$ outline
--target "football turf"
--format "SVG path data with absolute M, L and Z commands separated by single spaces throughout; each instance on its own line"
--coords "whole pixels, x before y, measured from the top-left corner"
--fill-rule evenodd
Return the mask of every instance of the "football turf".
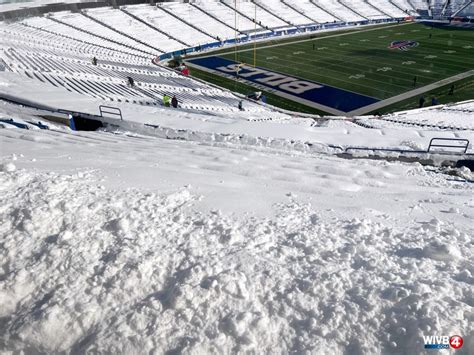
M 437 28 L 415 23 L 383 26 L 375 28 L 366 27 L 356 31 L 333 32 L 321 33 L 314 38 L 294 38 L 289 43 L 287 38 L 282 43 L 274 42 L 258 43 L 256 54 L 256 66 L 277 72 L 309 80 L 383 100 L 474 69 L 474 31 L 454 28 Z M 228 59 L 254 65 L 254 51 L 248 46 L 235 50 L 229 49 L 212 54 Z M 391 43 L 396 41 L 413 41 L 417 43 L 402 50 L 389 48 Z

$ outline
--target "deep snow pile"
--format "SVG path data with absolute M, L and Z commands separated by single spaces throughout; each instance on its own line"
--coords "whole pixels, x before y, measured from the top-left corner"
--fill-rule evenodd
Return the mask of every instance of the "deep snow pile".
M 0 351 L 99 353 L 228 353 L 232 352 L 349 354 L 422 352 L 422 335 L 463 335 L 465 355 L 473 349 L 474 321 L 472 218 L 474 203 L 471 185 L 414 165 L 373 162 L 356 162 L 313 156 L 290 155 L 263 149 L 240 151 L 234 147 L 209 147 L 190 143 L 114 136 L 103 133 L 73 134 L 36 131 L 0 130 L 2 153 L 0 183 L 2 202 L 0 209 Z M 283 202 L 275 202 L 265 218 L 251 213 L 235 215 L 220 211 L 221 205 L 228 209 L 233 187 L 249 189 L 257 206 L 258 191 L 269 184 L 268 200 L 286 194 Z M 171 168 L 179 179 L 194 184 L 163 193 L 153 188 L 136 185 L 136 179 L 142 174 L 172 175 Z M 212 210 L 194 207 L 212 194 L 213 188 L 221 195 Z M 112 177 L 114 171 L 128 171 L 129 176 Z M 95 151 L 101 151 L 101 160 L 89 156 Z M 222 187 L 212 181 L 219 175 Z

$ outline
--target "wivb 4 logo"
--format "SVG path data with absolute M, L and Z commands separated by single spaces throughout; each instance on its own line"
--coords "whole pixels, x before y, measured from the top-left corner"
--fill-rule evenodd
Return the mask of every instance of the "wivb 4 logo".
M 456 349 L 460 349 L 463 344 L 463 340 L 461 336 L 456 335 L 452 336 L 423 336 L 424 342 L 424 349 L 447 349 L 451 348 Z

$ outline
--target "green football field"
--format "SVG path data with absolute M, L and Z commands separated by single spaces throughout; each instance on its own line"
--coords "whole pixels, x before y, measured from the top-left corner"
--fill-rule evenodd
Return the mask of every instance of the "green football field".
M 437 28 L 415 23 L 405 23 L 375 27 L 364 27 L 354 31 L 348 31 L 320 33 L 313 37 L 286 39 L 281 42 L 258 42 L 256 56 L 252 45 L 240 47 L 235 50 L 231 48 L 211 54 L 221 57 L 297 77 L 384 100 L 440 81 L 474 69 L 474 30 L 447 28 Z M 388 48 L 392 42 L 403 40 L 417 41 L 417 45 L 404 50 Z M 466 92 L 462 99 L 474 98 L 474 92 Z M 468 76 L 452 82 L 467 80 L 474 77 Z M 435 88 L 427 87 L 426 93 L 432 93 Z M 438 87 L 446 87 L 446 83 Z M 410 97 L 404 97 L 400 102 Z M 448 88 L 452 85 L 450 81 Z

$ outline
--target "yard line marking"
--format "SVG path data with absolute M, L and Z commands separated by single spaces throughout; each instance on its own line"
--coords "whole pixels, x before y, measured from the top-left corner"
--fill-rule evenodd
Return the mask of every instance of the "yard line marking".
M 363 74 L 355 74 L 357 75 L 353 75 L 349 76 L 349 79 L 361 79 L 367 77 Z

